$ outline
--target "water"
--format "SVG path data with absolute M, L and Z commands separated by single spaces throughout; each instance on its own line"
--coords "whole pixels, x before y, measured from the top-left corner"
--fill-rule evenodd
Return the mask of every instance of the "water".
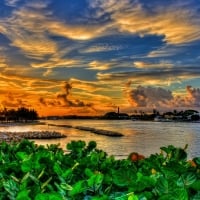
M 97 142 L 97 148 L 101 149 L 105 151 L 110 155 L 114 155 L 117 158 L 125 158 L 132 152 L 138 152 L 148 157 L 150 154 L 159 153 L 161 146 L 173 145 L 177 147 L 183 147 L 187 144 L 189 145 L 187 150 L 188 154 L 188 158 L 191 158 L 199 156 L 200 158 L 200 123 L 167 122 L 152 122 L 142 121 L 120 120 L 47 120 L 45 125 L 30 125 L 20 126 L 0 127 L 0 131 L 31 131 L 52 130 L 58 131 L 66 135 L 66 138 L 49 140 L 35 140 L 36 143 L 45 145 L 48 144 L 56 144 L 60 143 L 60 146 L 65 149 L 67 143 L 73 140 L 83 140 L 87 142 L 93 140 Z M 79 126 L 83 126 L 114 131 L 120 132 L 125 135 L 122 137 L 110 137 L 101 135 L 97 135 L 93 133 L 72 128 L 57 127 L 53 126 L 49 126 L 48 123 L 51 124 L 66 125 Z

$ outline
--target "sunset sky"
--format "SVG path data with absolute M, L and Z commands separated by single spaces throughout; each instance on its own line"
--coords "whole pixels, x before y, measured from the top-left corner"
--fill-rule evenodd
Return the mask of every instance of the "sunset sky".
M 153 109 L 163 110 L 200 109 L 200 5 L 199 0 L 169 0 L 165 1 L 159 0 L 0 0 L 0 103 L 1 109 L 8 109 L 22 107 L 33 108 L 37 110 L 40 116 L 53 115 L 69 115 L 73 114 L 84 115 L 101 115 L 110 111 L 116 111 L 119 106 L 121 112 L 133 113 L 137 110 L 151 111 Z

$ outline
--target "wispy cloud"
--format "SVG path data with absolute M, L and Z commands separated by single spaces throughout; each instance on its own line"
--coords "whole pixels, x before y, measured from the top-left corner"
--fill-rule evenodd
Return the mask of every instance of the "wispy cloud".
M 88 69 L 95 70 L 101 70 L 99 71 L 103 70 L 106 70 L 112 67 L 114 64 L 97 61 L 96 60 L 91 62 L 90 61 Z
M 110 45 L 105 43 L 103 44 L 98 44 L 88 47 L 85 48 L 80 51 L 82 53 L 87 53 L 102 52 L 117 51 L 122 49 L 124 48 L 121 44 L 121 46 L 114 45 Z
M 193 12 L 185 7 L 180 7 L 180 4 L 172 4 L 167 6 L 159 6 L 155 5 L 151 12 L 145 9 L 142 4 L 136 1 L 125 0 L 121 2 L 114 0 L 97 0 L 91 3 L 92 7 L 101 8 L 101 11 L 97 10 L 99 16 L 99 12 L 101 12 L 101 16 L 106 13 L 110 14 L 112 21 L 112 26 L 117 27 L 120 32 L 128 32 L 132 34 L 138 34 L 142 36 L 150 34 L 156 35 L 163 36 L 165 41 L 170 44 L 179 44 L 191 42 L 200 39 L 200 34 L 199 32 L 200 24 L 195 15 L 199 16 L 195 9 Z
M 20 0 L 5 0 L 5 3 L 9 6 L 16 6 L 17 2 L 22 1 Z
M 133 63 L 134 67 L 141 69 L 148 69 L 161 68 L 165 69 L 167 68 L 171 68 L 175 65 L 174 64 L 169 62 L 170 61 L 162 61 L 158 63 L 153 63 L 140 61 L 136 61 Z
M 161 71 L 158 67 L 158 69 L 150 70 L 151 71 L 147 70 L 132 71 L 134 70 L 121 72 L 111 73 L 97 73 L 97 76 L 98 80 L 103 81 L 107 81 L 112 82 L 117 81 L 132 80 L 135 84 L 150 85 L 169 85 L 173 83 L 179 83 L 186 80 L 190 80 L 194 78 L 199 78 L 200 72 L 199 68 L 193 67 L 175 67 L 177 68 L 162 69 Z

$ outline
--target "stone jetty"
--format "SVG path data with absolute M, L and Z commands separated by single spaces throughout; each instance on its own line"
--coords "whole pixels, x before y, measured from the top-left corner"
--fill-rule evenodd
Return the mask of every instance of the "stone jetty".
M 119 132 L 107 130 L 102 129 L 98 129 L 90 127 L 80 126 L 62 125 L 50 124 L 49 124 L 47 125 L 51 126 L 55 126 L 59 127 L 72 128 L 84 131 L 93 132 L 91 133 L 102 135 L 114 137 L 119 137 L 123 136 L 123 134 Z
M 67 136 L 60 133 L 61 132 L 51 131 L 28 131 L 24 132 L 0 132 L 0 142 L 6 141 L 4 142 L 10 142 L 15 141 L 15 142 L 19 141 L 23 139 L 50 139 L 63 138 Z
M 89 127 L 79 126 L 75 126 L 74 128 L 85 131 L 88 131 L 96 134 L 115 137 L 123 136 L 123 134 L 115 131 L 106 130 L 102 129 L 98 129 Z

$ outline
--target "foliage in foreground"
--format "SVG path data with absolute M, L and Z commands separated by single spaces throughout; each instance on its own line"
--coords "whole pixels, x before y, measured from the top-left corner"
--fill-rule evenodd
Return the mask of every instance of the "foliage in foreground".
M 10 144 L 4 143 L 0 144 L 0 200 L 8 199 L 15 200 L 82 200 L 140 200 L 153 200 L 157 199 L 162 200 L 200 200 L 200 158 L 194 158 L 191 162 L 187 161 L 187 156 L 185 149 L 177 148 L 170 146 L 161 148 L 161 153 L 153 155 L 147 158 L 136 159 L 131 156 L 127 159 L 117 160 L 112 156 L 108 156 L 105 152 L 97 149 L 94 141 L 89 142 L 87 146 L 84 141 L 73 141 L 67 145 L 67 150 L 71 151 L 67 153 L 57 145 L 42 146 L 38 146 L 32 142 L 25 140 L 17 144 Z

